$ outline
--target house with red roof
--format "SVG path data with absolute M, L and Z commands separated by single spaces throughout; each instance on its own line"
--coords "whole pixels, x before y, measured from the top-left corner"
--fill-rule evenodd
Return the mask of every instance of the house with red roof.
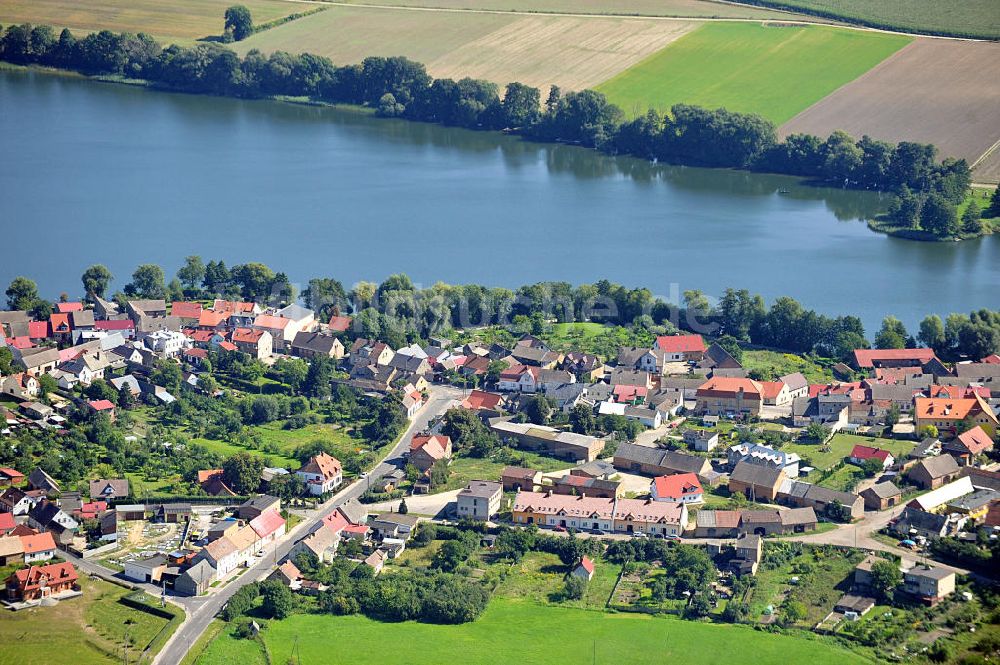
M 49 338 L 50 333 L 49 321 L 32 321 L 28 323 L 28 337 L 33 340 Z
M 328 331 L 336 333 L 342 333 L 347 331 L 350 329 L 353 319 L 349 316 L 343 316 L 334 314 L 330 319 L 328 323 Z
M 83 311 L 83 304 L 80 302 L 60 302 L 56 304 L 56 312 L 66 314 L 73 312 Z
M 250 527 L 254 530 L 261 545 L 265 545 L 276 540 L 285 534 L 286 526 L 286 521 L 277 510 L 272 508 L 263 512 L 249 522 Z
M 919 367 L 937 358 L 935 352 L 928 348 L 915 348 L 913 349 L 857 349 L 853 351 L 852 363 L 856 369 L 870 369 L 882 367 Z
M 231 342 L 236 345 L 238 350 L 257 359 L 263 359 L 271 356 L 273 339 L 270 333 L 266 330 L 249 328 L 236 328 L 232 333 L 230 337 Z
M 54 313 L 49 317 L 50 332 L 50 336 L 55 337 L 68 339 L 72 331 L 69 314 L 61 313 Z
M 5 338 L 6 344 L 11 348 L 17 350 L 24 350 L 34 348 L 36 345 L 32 342 L 30 337 L 26 336 L 18 336 L 14 337 L 9 337 Z
M 14 469 L 9 467 L 0 467 L 0 486 L 21 485 L 25 479 L 25 475 Z
M 943 451 L 953 456 L 964 465 L 969 465 L 979 456 L 993 449 L 994 441 L 986 431 L 979 425 L 961 434 L 943 446 Z
M 114 422 L 116 417 L 116 405 L 109 400 L 103 399 L 101 400 L 89 400 L 87 404 L 90 410 L 95 413 L 102 413 L 107 414 L 112 422 Z
M 21 541 L 24 551 L 24 559 L 25 563 L 32 563 L 38 561 L 46 561 L 51 559 L 55 556 L 57 547 L 52 534 L 49 530 L 36 534 L 21 536 Z
M 127 339 L 133 339 L 135 336 L 135 323 L 130 319 L 123 319 L 121 320 L 101 320 L 95 321 L 94 328 L 97 331 L 101 331 L 109 333 L 118 332 Z
M 193 302 L 173 302 L 171 306 L 171 315 L 180 319 L 182 325 L 186 326 L 195 324 L 199 322 L 203 307 L 201 303 Z
M 421 471 L 426 473 L 437 461 L 450 459 L 452 454 L 452 443 L 450 437 L 441 435 L 422 435 L 415 435 L 411 440 L 409 462 Z
M 656 501 L 691 504 L 703 503 L 703 489 L 696 474 L 692 473 L 681 473 L 668 476 L 660 476 L 653 479 L 650 488 L 652 498 Z
M 713 377 L 701 385 L 696 392 L 696 411 L 703 414 L 716 415 L 759 415 L 763 401 L 764 388 L 760 383 L 752 379 L 739 377 Z
M 225 329 L 231 315 L 229 311 L 202 310 L 198 316 L 197 325 L 200 330 L 216 331 Z
M 535 393 L 537 389 L 538 377 L 540 368 L 532 366 L 528 366 L 520 364 L 514 364 L 501 372 L 497 386 L 499 390 L 509 392 Z
M 300 330 L 292 319 L 279 316 L 262 314 L 256 317 L 253 323 L 253 327 L 261 330 L 265 330 L 271 334 L 272 338 L 272 343 L 275 350 L 282 351 L 294 340 L 295 336 Z
M 462 402 L 460 406 L 465 409 L 476 410 L 501 411 L 504 399 L 502 395 L 479 390 L 473 390 Z
M 694 334 L 690 335 L 670 335 L 656 337 L 655 348 L 664 353 L 663 361 L 699 361 L 703 359 L 707 348 L 701 335 Z
M 308 492 L 313 495 L 319 495 L 330 492 L 341 484 L 343 480 L 342 473 L 342 466 L 339 460 L 322 451 L 311 458 L 295 472 L 305 482 Z
M 595 571 L 595 567 L 593 561 L 588 556 L 584 555 L 581 559 L 580 563 L 575 567 L 572 574 L 577 577 L 579 577 L 587 580 L 591 580 Z
M 614 401 L 619 404 L 639 405 L 644 403 L 648 395 L 648 388 L 644 386 L 640 386 L 623 384 L 614 385 L 612 393 Z
M 883 449 L 857 444 L 853 448 L 849 456 L 849 461 L 853 464 L 861 466 L 867 461 L 873 459 L 879 461 L 882 465 L 883 469 L 887 469 L 893 465 L 895 460 L 890 452 Z
M 0 536 L 5 536 L 13 530 L 16 526 L 13 514 L 8 512 L 0 512 Z
M 8 600 L 16 602 L 36 601 L 43 598 L 56 597 L 73 591 L 77 584 L 78 575 L 74 566 L 68 562 L 42 566 L 32 566 L 17 571 L 6 580 L 6 591 Z
M 783 381 L 764 381 L 760 382 L 763 389 L 763 398 L 764 404 L 769 405 L 780 406 L 788 404 L 792 401 L 791 393 L 787 384 Z
M 1000 423 L 992 408 L 980 394 L 973 394 L 971 398 L 959 399 L 927 398 L 914 398 L 914 419 L 917 429 L 931 424 L 941 432 L 954 432 L 960 422 L 967 420 L 995 431 Z

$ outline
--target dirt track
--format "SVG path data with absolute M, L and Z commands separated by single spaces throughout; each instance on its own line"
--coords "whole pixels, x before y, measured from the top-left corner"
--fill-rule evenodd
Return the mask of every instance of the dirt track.
M 803 132 L 825 136 L 839 128 L 857 137 L 867 134 L 880 139 L 894 141 L 915 141 L 935 144 L 943 156 L 964 157 L 971 165 L 1000 138 L 1000 49 L 1000 44 L 994 43 L 918 39 L 863 75 L 799 114 L 781 127 L 782 135 Z M 977 169 L 975 181 L 985 181 L 991 173 L 994 183 L 1000 173 L 1000 155 L 993 154 Z

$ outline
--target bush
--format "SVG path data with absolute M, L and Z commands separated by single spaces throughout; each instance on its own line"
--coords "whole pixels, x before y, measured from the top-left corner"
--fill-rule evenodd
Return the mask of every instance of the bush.
M 571 574 L 566 577 L 563 593 L 564 598 L 570 600 L 580 600 L 585 596 L 588 585 L 588 580 L 575 574 Z

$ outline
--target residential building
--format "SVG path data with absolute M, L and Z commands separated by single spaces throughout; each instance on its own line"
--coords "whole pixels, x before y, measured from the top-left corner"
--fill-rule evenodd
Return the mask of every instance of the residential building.
M 738 416 L 739 415 L 759 415 L 763 401 L 763 386 L 758 382 L 752 379 L 735 377 L 713 377 L 706 381 L 697 389 L 695 410 L 699 413 L 705 414 Z
M 501 484 L 496 482 L 480 480 L 473 480 L 457 495 L 457 514 L 459 518 L 468 518 L 485 521 L 491 519 L 499 510 L 503 492 Z
M 620 496 L 624 493 L 624 486 L 618 481 L 569 474 L 551 480 L 551 484 L 544 487 L 557 494 L 591 496 L 603 498 L 614 498 Z
M 902 493 L 901 489 L 891 482 L 885 481 L 876 484 L 860 492 L 867 510 L 881 511 L 895 506 L 899 503 Z
M 542 475 L 540 471 L 533 469 L 518 467 L 508 466 L 503 469 L 501 476 L 501 483 L 504 492 L 532 491 L 541 484 Z
M 707 350 L 701 335 L 674 335 L 670 336 L 658 336 L 653 346 L 664 353 L 664 360 L 673 362 L 682 361 L 692 361 L 697 362 L 702 360 Z
M 60 487 L 57 481 L 56 481 L 40 467 L 36 467 L 28 476 L 28 488 L 41 490 L 47 493 L 54 493 L 58 494 L 60 491 Z
M 340 360 L 345 354 L 345 347 L 339 338 L 331 335 L 315 332 L 298 332 L 291 343 L 291 354 L 303 358 L 310 358 L 321 356 Z
M 797 507 L 813 507 L 818 513 L 829 514 L 833 507 L 839 504 L 841 510 L 852 520 L 864 517 L 864 500 L 859 496 L 852 493 L 834 490 L 809 483 L 790 479 L 785 479 L 779 487 L 776 497 L 778 502 Z
M 342 466 L 340 461 L 324 452 L 309 458 L 309 460 L 295 472 L 306 483 L 309 493 L 313 495 L 319 495 L 330 492 L 342 483 Z
M 919 461 L 907 471 L 908 479 L 923 489 L 934 489 L 941 486 L 957 477 L 960 469 L 956 459 L 949 455 L 941 455 Z
M 713 450 L 718 446 L 719 440 L 719 433 L 714 430 L 688 429 L 684 431 L 683 438 L 684 442 L 697 452 L 709 452 Z
M 970 464 L 979 456 L 993 449 L 994 445 L 993 440 L 987 432 L 979 425 L 961 434 L 951 441 L 944 445 L 943 450 L 958 460 L 963 466 Z
M 280 498 L 268 495 L 259 495 L 247 500 L 237 508 L 237 514 L 240 519 L 251 520 L 268 511 L 273 510 L 280 512 L 281 502 Z
M 883 449 L 857 444 L 853 448 L 849 456 L 849 461 L 853 464 L 861 466 L 869 460 L 875 460 L 881 464 L 883 470 L 891 467 L 895 461 L 892 455 L 889 451 Z
M 755 464 L 745 460 L 737 464 L 730 475 L 728 488 L 731 493 L 742 493 L 749 499 L 753 501 L 773 501 L 777 498 L 778 490 L 786 479 L 783 469 L 772 466 Z
M 955 399 L 933 398 L 915 398 L 914 403 L 914 424 L 918 429 L 928 425 L 932 425 L 942 432 L 954 432 L 961 421 L 968 421 L 978 425 L 988 426 L 996 430 L 1000 424 L 996 415 L 985 399 L 980 394 L 974 394 L 972 398 Z
M 682 473 L 669 476 L 659 476 L 651 481 L 651 495 L 654 501 L 675 502 L 689 504 L 698 504 L 703 502 L 703 490 L 696 474 L 692 473 Z
M 206 558 L 196 562 L 180 574 L 174 582 L 174 591 L 180 595 L 189 596 L 197 596 L 206 593 L 217 576 L 210 562 Z
M 32 566 L 14 572 L 6 581 L 6 589 L 7 599 L 14 602 L 26 602 L 35 601 L 50 597 L 57 597 L 74 590 L 78 581 L 78 575 L 75 568 L 71 563 L 65 562 L 41 566 Z
M 275 541 L 285 534 L 286 528 L 286 521 L 276 509 L 270 509 L 250 520 L 249 525 L 256 537 L 255 548 L 258 551 L 267 544 Z
M 801 460 L 797 453 L 790 453 L 759 444 L 741 443 L 730 447 L 727 453 L 728 466 L 732 469 L 741 461 L 782 469 L 786 477 L 797 478 L 799 474 L 799 467 Z
M 452 453 L 452 443 L 449 437 L 441 435 L 417 435 L 412 438 L 410 447 L 409 462 L 422 472 L 428 472 L 434 464 L 441 460 L 450 460 Z
M 896 367 L 920 367 L 936 358 L 933 349 L 925 348 L 916 348 L 914 349 L 858 349 L 853 352 L 853 366 L 858 369 L 866 369 Z
M 955 592 L 955 573 L 944 568 L 919 565 L 912 568 L 904 573 L 903 591 L 918 598 L 926 604 L 934 605 L 942 599 Z
M 262 359 L 269 358 L 273 353 L 273 338 L 271 334 L 268 330 L 257 328 L 235 328 L 230 337 L 230 341 L 236 346 L 239 351 L 257 359 Z
M 20 536 L 22 546 L 24 554 L 24 562 L 28 564 L 52 559 L 56 555 L 57 547 L 53 535 L 47 531 L 39 533 Z
M 479 390 L 473 390 L 461 403 L 462 408 L 473 410 L 484 410 L 498 413 L 503 409 L 504 399 L 502 395 Z

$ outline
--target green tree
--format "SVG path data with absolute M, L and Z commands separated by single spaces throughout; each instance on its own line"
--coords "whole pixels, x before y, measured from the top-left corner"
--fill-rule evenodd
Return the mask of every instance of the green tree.
M 883 319 L 882 326 L 875 339 L 875 347 L 879 349 L 892 349 L 905 348 L 906 344 L 907 332 L 902 322 L 894 316 L 887 316 Z
M 946 338 L 944 325 L 939 315 L 934 314 L 926 317 L 921 321 L 919 328 L 918 339 L 922 344 L 939 352 L 946 347 L 947 342 Z
M 136 398 L 127 385 L 123 385 L 118 392 L 117 401 L 118 407 L 128 410 L 134 408 L 137 404 Z
M 0 375 L 6 376 L 14 372 L 13 367 L 14 363 L 13 354 L 9 347 L 3 346 L 5 347 L 0 347 Z
M 295 599 L 290 589 L 280 582 L 276 580 L 271 580 L 261 584 L 263 599 L 262 608 L 265 613 L 272 618 L 280 620 L 287 617 L 293 612 L 295 605 Z
M 13 279 L 6 291 L 7 303 L 9 308 L 13 310 L 32 310 L 40 299 L 38 294 L 37 287 L 34 281 L 26 277 L 18 276 Z
M 99 297 L 104 298 L 113 275 L 108 268 L 100 264 L 94 264 L 87 268 L 82 275 L 81 278 L 85 294 L 85 299 L 89 302 L 93 302 L 95 297 Z
M 204 280 L 206 275 L 206 267 L 201 257 L 197 255 L 192 255 L 185 258 L 185 263 L 177 272 L 176 276 L 189 292 L 196 293 Z
M 990 218 L 1000 217 L 1000 184 L 994 190 L 993 194 L 992 194 L 989 206 L 983 211 L 983 217 Z
M 593 432 L 596 426 L 596 420 L 592 408 L 585 404 L 577 404 L 572 409 L 569 416 L 569 421 L 572 428 L 575 433 L 584 434 L 589 434 Z
M 902 574 L 896 564 L 886 560 L 880 560 L 872 563 L 870 574 L 871 581 L 869 586 L 875 591 L 879 598 L 887 601 L 892 599 L 893 590 L 901 584 L 903 580 Z
M 716 343 L 726 351 L 738 362 L 742 362 L 744 353 L 738 339 L 731 335 L 724 335 L 717 339 Z
M 535 395 L 528 400 L 525 406 L 525 412 L 531 422 L 538 425 L 547 425 L 553 412 L 552 406 L 548 399 L 542 395 Z
M 888 214 L 889 218 L 898 225 L 907 228 L 915 228 L 919 227 L 921 203 L 920 198 L 911 193 L 909 188 L 903 185 L 902 189 L 890 204 Z
M 223 478 L 228 486 L 239 495 L 250 495 L 257 491 L 261 481 L 261 473 L 263 469 L 263 462 L 261 458 L 246 452 L 240 452 L 226 459 L 223 464 Z
M 563 596 L 568 600 L 580 600 L 585 596 L 589 582 L 585 578 L 570 573 L 566 578 L 564 588 Z
M 55 392 L 58 388 L 58 384 L 55 378 L 48 374 L 43 374 L 38 377 L 38 379 L 40 394 L 46 397 L 50 394 Z
M 930 194 L 921 206 L 920 222 L 923 229 L 941 238 L 957 235 L 958 227 L 957 210 L 955 205 L 939 194 Z
M 805 619 L 807 615 L 806 609 L 803 603 L 796 601 L 789 601 L 785 604 L 782 616 L 783 622 L 786 625 L 792 625 Z
M 234 5 L 227 9 L 224 16 L 225 20 L 224 28 L 226 33 L 232 36 L 235 41 L 240 41 L 248 37 L 253 34 L 254 30 L 251 12 L 245 5 Z
M 398 513 L 402 515 L 406 515 L 409 511 L 404 497 L 404 499 L 401 500 L 397 510 Z
M 132 275 L 132 281 L 124 287 L 126 295 L 146 299 L 166 299 L 166 292 L 165 277 L 161 267 L 154 264 L 143 264 L 136 268 Z

